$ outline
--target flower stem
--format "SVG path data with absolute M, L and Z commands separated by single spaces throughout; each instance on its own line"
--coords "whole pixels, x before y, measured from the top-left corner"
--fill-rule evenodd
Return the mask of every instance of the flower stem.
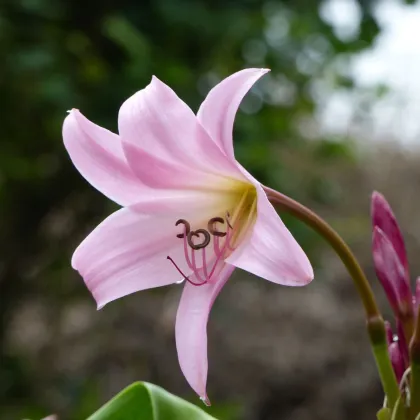
M 419 305 L 416 323 L 413 336 L 410 345 L 411 373 L 411 387 L 410 410 L 410 414 L 409 418 L 414 420 L 420 413 L 420 305 Z
M 392 411 L 400 394 L 396 377 L 392 367 L 387 348 L 385 325 L 374 296 L 373 292 L 367 279 L 357 260 L 348 246 L 333 228 L 329 225 L 319 216 L 306 207 L 294 200 L 274 190 L 267 187 L 263 187 L 270 201 L 297 218 L 309 226 L 322 236 L 332 247 L 341 259 L 348 271 L 352 279 L 362 301 L 366 314 L 367 328 L 373 352 L 383 387 L 388 400 L 389 405 Z

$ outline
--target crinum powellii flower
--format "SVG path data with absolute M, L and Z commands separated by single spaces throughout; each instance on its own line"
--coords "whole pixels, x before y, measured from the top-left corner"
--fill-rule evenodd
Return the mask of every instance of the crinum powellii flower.
M 207 404 L 206 385 L 208 364 L 206 324 L 213 302 L 236 266 L 278 284 L 292 286 L 307 285 L 313 278 L 312 268 L 305 254 L 285 226 L 269 201 L 260 183 L 237 162 L 234 155 L 232 134 L 234 119 L 241 100 L 254 83 L 269 70 L 247 69 L 231 75 L 211 90 L 196 115 L 171 89 L 155 77 L 146 88 L 136 93 L 123 104 L 119 113 L 119 136 L 90 122 L 77 110 L 71 110 L 64 123 L 63 132 L 65 146 L 75 166 L 90 183 L 105 195 L 123 207 L 107 218 L 82 242 L 73 255 L 72 266 L 80 273 L 100 308 L 111 301 L 140 290 L 181 282 L 185 283 L 176 318 L 176 343 L 181 369 L 192 388 Z

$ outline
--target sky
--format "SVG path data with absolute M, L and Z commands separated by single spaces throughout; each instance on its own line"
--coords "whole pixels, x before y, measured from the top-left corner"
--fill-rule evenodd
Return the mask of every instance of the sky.
M 379 85 L 389 86 L 389 92 L 385 95 L 369 110 L 361 108 L 364 94 L 341 91 L 331 91 L 320 100 L 321 104 L 318 117 L 323 130 L 328 133 L 344 134 L 348 133 L 382 141 L 397 141 L 408 147 L 420 145 L 420 3 L 409 6 L 397 0 L 381 0 L 374 11 L 381 28 L 381 33 L 371 48 L 351 59 L 346 68 L 347 72 L 354 77 L 357 86 L 366 91 Z M 320 10 L 321 17 L 332 24 L 337 35 L 344 40 L 357 37 L 360 18 L 360 10 L 355 0 L 326 0 Z M 336 66 L 341 65 L 337 61 Z

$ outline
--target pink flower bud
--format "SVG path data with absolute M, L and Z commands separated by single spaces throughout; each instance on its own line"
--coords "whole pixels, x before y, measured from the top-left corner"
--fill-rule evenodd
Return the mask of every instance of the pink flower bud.
M 406 273 L 391 242 L 382 230 L 377 226 L 374 227 L 372 249 L 375 268 L 377 276 L 381 283 L 385 291 L 391 306 L 394 312 L 398 318 L 405 318 L 413 312 L 412 297 L 409 281 L 407 281 Z
M 401 354 L 399 346 L 398 341 L 394 341 L 396 342 L 391 343 L 388 348 L 389 354 L 394 371 L 397 378 L 397 381 L 400 382 L 405 371 L 403 358 Z
M 385 235 L 390 241 L 406 273 L 407 279 L 409 279 L 409 271 L 407 255 L 403 237 L 397 221 L 388 202 L 386 200 L 383 195 L 375 191 L 372 195 L 371 206 L 371 215 L 373 228 L 378 227 L 383 231 Z
M 393 338 L 393 333 L 391 325 L 389 321 L 385 321 L 386 336 L 387 340 L 387 344 L 389 345 L 394 341 Z
M 400 354 L 402 358 L 404 366 L 406 369 L 408 367 L 410 363 L 409 358 L 409 354 L 408 343 L 411 338 L 408 341 L 405 336 L 404 331 L 403 323 L 399 320 L 397 318 L 396 323 L 397 333 L 399 349 L 400 349 Z

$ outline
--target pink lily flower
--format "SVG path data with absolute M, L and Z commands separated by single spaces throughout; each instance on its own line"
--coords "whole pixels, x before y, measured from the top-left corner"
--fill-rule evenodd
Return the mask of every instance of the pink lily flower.
M 77 110 L 71 110 L 64 123 L 63 134 L 65 146 L 75 166 L 90 183 L 105 195 L 123 207 L 107 218 L 82 242 L 73 255 L 72 266 L 80 273 L 100 308 L 114 299 L 142 290 L 181 282 L 185 283 L 176 319 L 176 345 L 181 368 L 189 384 L 205 403 L 209 403 L 206 392 L 208 364 L 206 325 L 213 302 L 236 266 L 275 283 L 291 286 L 304 286 L 313 279 L 313 271 L 306 255 L 284 225 L 266 196 L 261 184 L 237 162 L 234 155 L 232 134 L 235 115 L 243 97 L 256 81 L 269 70 L 247 69 L 231 75 L 211 90 L 196 115 L 169 87 L 155 77 L 146 88 L 136 93 L 123 104 L 119 113 L 119 136 L 90 122 Z

